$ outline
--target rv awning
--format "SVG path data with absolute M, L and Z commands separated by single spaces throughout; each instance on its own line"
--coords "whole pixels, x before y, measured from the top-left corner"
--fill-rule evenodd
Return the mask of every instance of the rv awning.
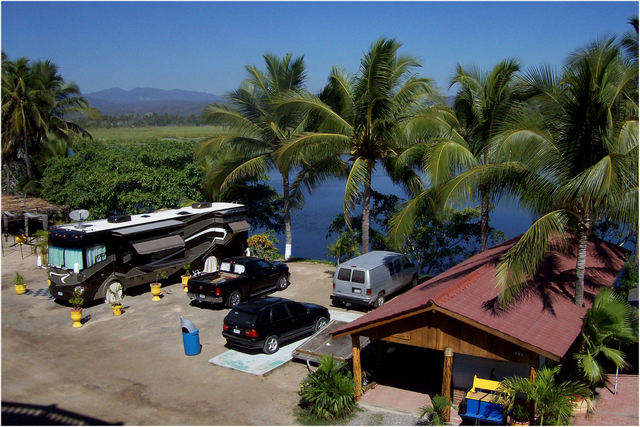
M 132 244 L 137 253 L 141 255 L 157 252 L 165 250 L 179 248 L 184 247 L 185 244 L 181 236 L 177 235 L 171 235 L 173 236 L 168 236 L 157 239 L 139 242 L 136 242 Z
M 236 233 L 250 230 L 250 226 L 246 220 L 230 223 L 228 224 L 232 231 L 232 232 Z
M 112 233 L 117 236 L 127 236 L 132 235 L 138 233 L 162 229 L 170 227 L 185 225 L 181 221 L 173 220 L 165 220 L 167 221 L 162 221 L 134 226 L 126 226 L 126 222 L 124 227 L 113 230 Z

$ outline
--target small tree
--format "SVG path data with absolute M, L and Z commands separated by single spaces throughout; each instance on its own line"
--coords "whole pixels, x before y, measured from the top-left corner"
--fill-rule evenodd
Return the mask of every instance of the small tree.
M 334 243 L 328 245 L 327 247 L 329 255 L 337 259 L 337 264 L 340 264 L 340 260 L 346 258 L 351 258 L 360 255 L 358 238 L 348 231 L 345 231 L 338 237 Z
M 279 242 L 274 236 L 274 230 L 269 230 L 264 233 L 253 235 L 247 239 L 247 243 L 253 255 L 262 258 L 269 260 L 275 259 L 281 257 L 275 245 Z
M 301 398 L 301 406 L 306 410 L 312 414 L 325 419 L 343 418 L 352 411 L 355 405 L 355 383 L 350 372 L 343 373 L 344 363 L 335 361 L 331 355 L 326 354 L 321 357 L 319 366 L 317 370 L 306 377 L 302 383 L 298 393 Z

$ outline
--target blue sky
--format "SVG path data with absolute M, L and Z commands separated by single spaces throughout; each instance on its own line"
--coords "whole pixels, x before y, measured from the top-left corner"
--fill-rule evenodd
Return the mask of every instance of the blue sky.
M 376 2 L 193 2 L 2 2 L 1 6 L 2 22 L 2 50 L 12 59 L 23 56 L 33 59 L 50 59 L 59 65 L 64 79 L 77 82 L 84 93 L 115 87 L 126 89 L 145 86 L 166 89 L 196 90 L 221 95 L 237 87 L 246 76 L 244 66 L 252 63 L 262 68 L 262 53 L 305 55 L 309 90 L 318 91 L 324 84 L 332 66 L 339 65 L 351 72 L 357 72 L 360 59 L 374 40 L 383 36 L 396 38 L 404 44 L 400 52 L 417 56 L 424 66 L 418 73 L 434 79 L 444 91 L 457 63 L 476 66 L 487 69 L 506 57 L 517 57 L 524 68 L 542 64 L 561 65 L 569 53 L 604 35 L 620 35 L 632 28 L 626 21 L 638 12 L 638 2 L 416 2 L 398 3 Z

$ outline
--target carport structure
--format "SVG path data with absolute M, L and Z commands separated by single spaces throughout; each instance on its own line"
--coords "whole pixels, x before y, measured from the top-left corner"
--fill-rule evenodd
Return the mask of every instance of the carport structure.
M 612 286 L 622 267 L 628 254 L 627 250 L 600 240 L 588 242 L 585 278 L 585 308 L 574 305 L 576 256 L 577 248 L 575 240 L 571 239 L 566 249 L 549 251 L 538 272 L 524 287 L 518 299 L 507 309 L 501 310 L 497 303 L 498 290 L 495 283 L 496 268 L 501 258 L 519 239 L 514 238 L 468 259 L 454 267 L 423 283 L 354 321 L 332 331 L 334 338 L 349 335 L 352 339 L 354 377 L 357 383 L 356 395 L 361 396 L 360 336 L 413 346 L 443 351 L 445 356 L 442 371 L 442 394 L 450 399 L 453 358 L 454 354 L 469 355 L 493 360 L 528 364 L 532 378 L 544 358 L 559 361 L 565 356 L 581 332 L 582 320 L 601 286 Z M 407 366 L 406 369 L 440 369 L 435 367 Z

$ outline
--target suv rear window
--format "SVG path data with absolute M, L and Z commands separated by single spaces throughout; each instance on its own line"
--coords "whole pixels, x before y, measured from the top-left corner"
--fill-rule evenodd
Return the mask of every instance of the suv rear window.
M 256 314 L 254 313 L 249 313 L 241 311 L 235 310 L 231 310 L 227 316 L 230 324 L 231 323 L 241 326 L 251 326 L 255 324 Z
M 345 268 L 341 268 L 338 273 L 338 280 L 349 281 L 350 281 L 351 273 L 351 269 Z
M 352 282 L 359 283 L 363 284 L 365 279 L 365 272 L 360 270 L 353 270 L 352 278 Z

